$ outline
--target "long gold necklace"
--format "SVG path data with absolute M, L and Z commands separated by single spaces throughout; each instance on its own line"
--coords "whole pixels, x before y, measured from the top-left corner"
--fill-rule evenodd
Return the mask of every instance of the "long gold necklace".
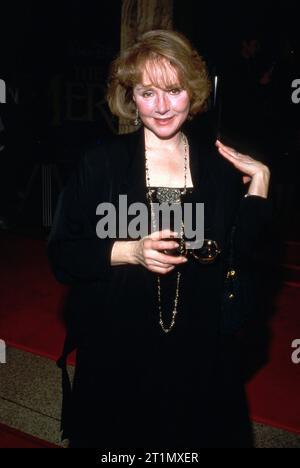
M 173 312 L 172 313 L 172 319 L 169 327 L 165 326 L 163 319 L 162 309 L 161 302 L 161 286 L 160 277 L 161 276 L 157 275 L 158 308 L 159 308 L 159 323 L 162 329 L 165 333 L 169 333 L 175 325 L 176 316 L 178 311 L 177 310 L 179 298 L 179 291 L 181 275 L 181 272 L 177 272 L 176 287 Z M 152 195 L 155 190 L 151 190 L 148 161 L 147 156 L 147 152 L 145 149 L 145 168 L 146 172 L 147 192 L 147 197 L 150 205 L 151 213 L 151 223 L 155 232 L 157 229 L 154 212 Z M 187 190 L 186 186 L 187 172 L 187 162 L 188 144 L 186 136 L 181 132 L 181 138 L 183 142 L 184 146 L 184 187 L 182 191 L 179 191 L 179 198 L 178 196 L 179 204 L 181 201 L 181 195 L 185 195 Z M 184 225 L 182 220 L 181 227 L 180 238 L 183 243 L 184 229 Z

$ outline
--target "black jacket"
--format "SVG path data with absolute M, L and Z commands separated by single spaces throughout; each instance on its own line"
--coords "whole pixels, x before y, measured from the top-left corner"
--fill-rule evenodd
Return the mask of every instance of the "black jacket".
M 136 133 L 115 137 L 87 151 L 78 168 L 69 181 L 61 196 L 48 246 L 49 257 L 54 273 L 59 281 L 72 284 L 66 308 L 69 331 L 78 350 L 77 368 L 72 399 L 72 408 L 64 424 L 73 440 L 92 440 L 95 447 L 101 438 L 104 447 L 110 447 L 113 439 L 116 447 L 130 445 L 146 447 L 145 440 L 166 446 L 170 433 L 164 423 L 173 419 L 172 405 L 176 405 L 179 433 L 193 445 L 196 425 L 202 436 L 201 446 L 209 446 L 217 438 L 215 426 L 219 420 L 231 419 L 233 431 L 220 425 L 220 438 L 240 434 L 244 432 L 236 429 L 237 419 L 244 415 L 245 428 L 247 419 L 242 393 L 236 385 L 236 377 L 227 379 L 224 374 L 236 375 L 234 360 L 221 346 L 220 335 L 221 308 L 225 265 L 229 236 L 233 223 L 237 222 L 235 256 L 241 268 L 248 269 L 270 216 L 270 201 L 257 196 L 243 197 L 244 191 L 241 174 L 219 155 L 213 144 L 201 142 L 198 136 L 188 135 L 190 150 L 190 167 L 194 189 L 190 202 L 205 202 L 205 235 L 219 242 L 223 253 L 213 265 L 204 266 L 191 261 L 182 266 L 182 277 L 176 325 L 170 334 L 164 334 L 158 323 L 156 276 L 141 266 L 133 265 L 110 266 L 111 250 L 115 239 L 99 239 L 96 234 L 97 215 L 96 210 L 99 203 L 109 201 L 118 206 L 118 194 L 127 194 L 129 203 L 136 201 L 146 203 L 146 188 L 143 128 Z M 176 270 L 160 279 L 164 297 L 163 308 L 167 315 L 171 313 L 174 298 Z M 167 407 L 162 410 L 160 406 L 166 397 Z M 230 363 L 230 371 L 223 366 L 224 362 Z M 223 397 L 217 395 L 221 387 Z M 162 431 L 157 431 L 158 420 Z M 227 406 L 231 413 L 226 416 Z
M 117 204 L 119 194 L 126 194 L 129 188 L 133 186 L 143 191 L 143 199 L 139 200 L 147 204 L 145 172 L 143 132 L 142 129 L 135 133 L 116 137 L 87 150 L 78 167 L 60 197 L 53 228 L 49 240 L 49 258 L 58 281 L 71 284 L 105 279 L 113 267 L 110 266 L 110 254 L 115 239 L 102 240 L 97 237 L 95 227 L 99 219 L 96 215 L 96 208 L 99 203 L 108 201 Z M 197 188 L 203 184 L 207 185 L 217 198 L 215 229 L 215 235 L 221 244 L 222 250 L 226 248 L 228 237 L 231 227 L 237 216 L 238 229 L 236 239 L 237 248 L 236 257 L 241 260 L 254 252 L 257 244 L 270 220 L 271 206 L 270 200 L 257 196 L 243 198 L 244 190 L 241 174 L 219 154 L 214 146 L 198 142 L 195 138 L 189 140 L 190 150 L 190 163 L 193 185 Z

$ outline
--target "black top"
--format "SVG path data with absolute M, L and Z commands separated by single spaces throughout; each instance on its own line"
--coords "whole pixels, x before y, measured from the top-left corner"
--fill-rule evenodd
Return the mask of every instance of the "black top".
M 87 152 L 77 171 L 70 180 L 61 198 L 49 244 L 49 257 L 57 280 L 72 284 L 67 307 L 68 325 L 76 340 L 78 355 L 71 411 L 64 423 L 65 434 L 71 438 L 73 446 L 108 448 L 154 448 L 191 448 L 229 446 L 248 446 L 250 441 L 247 411 L 234 346 L 220 337 L 220 307 L 223 279 L 223 264 L 229 231 L 234 220 L 239 212 L 236 248 L 241 264 L 246 265 L 265 226 L 270 208 L 268 200 L 254 196 L 244 198 L 240 174 L 211 147 L 204 145 L 189 137 L 191 173 L 194 189 L 185 195 L 191 203 L 205 202 L 205 236 L 217 240 L 223 252 L 218 261 L 211 265 L 204 265 L 191 261 L 179 267 L 182 272 L 178 310 L 175 327 L 166 335 L 159 325 L 156 275 L 141 266 L 132 265 L 110 266 L 110 256 L 114 239 L 98 239 L 94 228 L 99 218 L 96 214 L 96 208 L 103 200 L 117 204 L 119 194 L 127 194 L 129 204 L 136 201 L 147 203 L 144 154 L 144 135 L 142 129 L 134 134 L 120 136 Z M 171 316 L 175 292 L 177 267 L 170 274 L 161 277 L 164 311 Z

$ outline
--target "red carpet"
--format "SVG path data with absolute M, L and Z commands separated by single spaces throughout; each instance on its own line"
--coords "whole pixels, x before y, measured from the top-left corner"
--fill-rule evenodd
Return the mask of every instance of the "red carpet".
M 0 296 L 1 300 L 0 319 L 0 338 L 4 339 L 10 345 L 43 356 L 57 360 L 62 347 L 64 332 L 64 327 L 61 315 L 65 296 L 67 292 L 66 288 L 56 283 L 48 267 L 45 251 L 45 241 L 13 237 L 11 238 L 0 238 Z M 248 392 L 252 418 L 256 421 L 300 433 L 300 364 L 294 364 L 291 359 L 293 349 L 291 345 L 293 340 L 300 339 L 300 288 L 284 286 L 276 300 L 276 312 L 270 324 L 272 335 L 270 345 L 268 362 L 252 379 L 248 385 Z
M 9 427 L 0 423 L 0 448 L 60 448 L 60 447 L 27 434 L 21 432 L 15 429 Z
M 57 283 L 52 274 L 48 265 L 46 255 L 46 241 L 28 238 L 12 237 L 8 238 L 1 236 L 0 241 L 0 338 L 5 340 L 8 345 L 52 359 L 57 359 L 61 353 L 64 334 L 64 324 L 62 318 L 62 313 L 65 295 L 67 294 L 67 288 Z
M 272 334 L 269 352 L 269 361 L 266 366 L 258 372 L 248 385 L 248 393 L 252 417 L 255 421 L 267 424 L 294 432 L 300 433 L 300 362 L 297 364 L 292 362 L 292 353 L 296 351 L 292 346 L 292 342 L 298 338 L 300 346 L 300 287 L 292 287 L 286 286 L 282 288 L 276 302 L 276 312 L 271 322 L 271 332 Z M 300 358 L 300 351 L 298 354 L 298 361 Z

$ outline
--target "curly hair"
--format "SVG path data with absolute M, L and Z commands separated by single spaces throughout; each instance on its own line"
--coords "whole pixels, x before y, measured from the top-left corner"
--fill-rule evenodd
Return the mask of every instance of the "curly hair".
M 121 52 L 119 56 L 111 63 L 108 80 L 107 99 L 110 110 L 115 115 L 131 121 L 135 118 L 136 108 L 133 98 L 133 89 L 137 84 L 142 82 L 144 71 L 150 77 L 152 85 L 164 89 L 168 89 L 176 84 L 170 81 L 174 78 L 174 73 L 170 73 L 170 69 L 174 71 L 181 87 L 187 90 L 190 100 L 190 119 L 196 114 L 207 109 L 207 102 L 211 89 L 211 85 L 204 60 L 200 57 L 187 38 L 178 32 L 166 30 L 153 30 L 143 34 L 133 46 Z

